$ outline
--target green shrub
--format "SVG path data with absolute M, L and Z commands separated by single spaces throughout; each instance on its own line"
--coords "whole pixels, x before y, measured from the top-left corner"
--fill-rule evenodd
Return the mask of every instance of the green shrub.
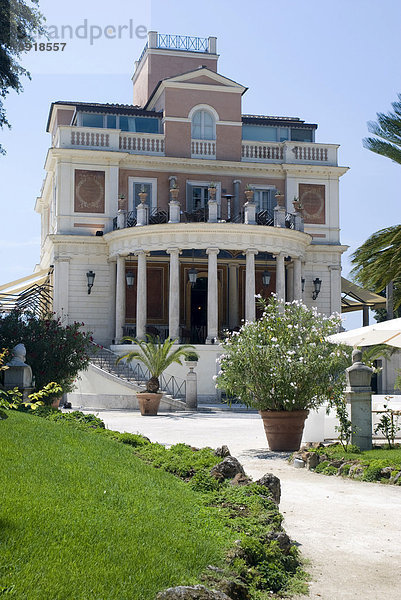
M 203 469 L 194 474 L 194 475 L 189 482 L 190 487 L 196 491 L 201 492 L 207 492 L 217 490 L 221 485 L 217 479 L 211 475 L 206 469 Z
M 71 423 L 75 425 L 87 427 L 94 429 L 99 428 L 104 429 L 105 427 L 104 422 L 99 418 L 92 414 L 85 414 L 79 411 L 68 412 L 64 413 L 56 410 L 56 411 L 49 413 L 47 417 L 49 421 L 60 421 L 67 422 Z
M 344 464 L 341 470 L 341 475 L 347 476 L 349 475 L 350 467 L 351 469 L 351 464 Z
M 373 466 L 371 465 L 366 468 L 363 473 L 362 477 L 362 481 L 366 481 L 371 482 L 380 480 L 381 476 L 381 467 Z
M 329 464 L 329 461 L 325 460 L 327 461 L 323 461 L 316 466 L 315 472 L 318 473 L 323 473 L 326 468 Z
M 159 467 L 176 475 L 183 478 L 191 477 L 200 470 L 205 469 L 210 469 L 222 459 L 216 457 L 210 448 L 203 448 L 194 452 L 190 446 L 181 443 L 172 446 L 168 449 L 164 446 L 160 444 L 151 444 L 138 447 L 135 451 L 138 455 L 155 466 Z
M 138 447 L 145 446 L 150 444 L 149 440 L 143 436 L 139 434 L 135 434 L 127 432 L 118 434 L 117 439 L 122 443 L 130 445 L 134 447 Z

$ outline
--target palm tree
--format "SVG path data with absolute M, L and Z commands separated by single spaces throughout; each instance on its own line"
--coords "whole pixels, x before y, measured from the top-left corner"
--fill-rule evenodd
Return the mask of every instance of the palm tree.
M 401 94 L 398 94 L 398 101 L 391 104 L 394 111 L 387 114 L 381 113 L 377 113 L 377 122 L 368 122 L 368 130 L 377 137 L 376 138 L 370 137 L 364 139 L 363 142 L 364 147 L 378 154 L 389 158 L 395 162 L 401 164 Z
M 378 293 L 382 292 L 392 280 L 394 284 L 394 308 L 397 309 L 401 304 L 401 225 L 394 225 L 374 233 L 352 254 L 352 262 L 354 266 L 352 273 L 356 282 Z M 401 150 L 400 152 L 400 163 L 401 161 Z
M 134 350 L 118 358 L 117 362 L 125 359 L 128 363 L 137 360 L 143 363 L 148 370 L 151 376 L 146 385 L 146 391 L 156 394 L 160 386 L 159 377 L 173 362 L 182 365 L 182 359 L 186 356 L 188 352 L 194 350 L 194 346 L 187 344 L 178 347 L 173 350 L 172 349 L 177 340 L 168 337 L 164 342 L 147 334 L 147 341 L 141 340 L 126 336 L 122 341 L 128 341 L 139 346 L 139 350 Z

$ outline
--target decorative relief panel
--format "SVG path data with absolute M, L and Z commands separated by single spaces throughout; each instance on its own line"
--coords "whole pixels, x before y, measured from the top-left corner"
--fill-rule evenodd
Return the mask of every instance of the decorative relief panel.
M 74 203 L 74 212 L 97 213 L 105 213 L 105 171 L 82 170 L 76 169 L 75 174 Z
M 316 184 L 299 184 L 299 199 L 304 210 L 304 222 L 312 224 L 325 224 L 325 186 Z

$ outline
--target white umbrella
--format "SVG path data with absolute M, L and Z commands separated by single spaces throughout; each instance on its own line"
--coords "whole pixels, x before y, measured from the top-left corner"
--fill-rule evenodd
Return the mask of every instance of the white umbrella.
M 396 347 L 401 348 L 401 318 L 397 318 L 373 325 L 368 326 L 335 334 L 328 337 L 328 341 L 335 343 L 343 343 L 354 347 L 365 346 L 369 346 L 379 344 L 385 344 Z

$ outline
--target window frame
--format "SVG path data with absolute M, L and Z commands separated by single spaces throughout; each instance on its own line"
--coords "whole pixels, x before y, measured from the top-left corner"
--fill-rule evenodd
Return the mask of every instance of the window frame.
M 134 203 L 135 199 L 134 194 L 134 184 L 146 184 L 151 185 L 151 199 L 147 198 L 150 212 L 153 209 L 157 208 L 157 178 L 138 177 L 130 176 L 128 178 L 128 212 L 132 211 L 136 214 L 137 207 Z

